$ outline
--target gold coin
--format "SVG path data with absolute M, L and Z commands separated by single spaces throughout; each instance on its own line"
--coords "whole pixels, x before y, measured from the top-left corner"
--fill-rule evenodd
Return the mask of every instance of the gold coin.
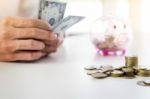
M 114 77 L 119 77 L 123 76 L 124 72 L 123 72 L 119 70 L 115 70 L 111 72 L 111 76 Z
M 133 75 L 126 75 L 122 78 L 129 79 L 133 79 L 137 76 Z
M 122 70 L 125 74 L 125 77 L 134 77 L 134 69 L 132 68 L 122 68 Z
M 140 76 L 145 77 L 149 77 L 150 75 L 150 70 L 146 69 L 139 69 L 137 75 Z
M 138 57 L 136 56 L 125 56 L 125 65 L 128 67 L 137 67 L 138 65 Z

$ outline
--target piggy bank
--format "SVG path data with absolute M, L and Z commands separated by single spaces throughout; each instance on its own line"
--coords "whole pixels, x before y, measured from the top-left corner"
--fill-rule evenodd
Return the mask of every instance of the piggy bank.
M 112 55 L 125 55 L 126 50 L 129 44 L 132 39 L 132 31 L 131 26 L 128 21 L 121 19 L 113 17 L 102 17 L 100 18 L 99 18 L 92 24 L 90 37 L 91 37 L 92 42 L 96 48 L 97 49 L 97 53 L 101 55 L 107 56 Z

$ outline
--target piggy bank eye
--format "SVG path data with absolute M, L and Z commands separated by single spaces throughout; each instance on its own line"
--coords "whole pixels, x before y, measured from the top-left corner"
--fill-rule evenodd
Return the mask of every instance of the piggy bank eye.
M 125 30 L 126 26 L 125 23 L 123 27 L 124 27 Z
M 114 25 L 114 29 L 118 28 L 116 27 L 118 26 Z

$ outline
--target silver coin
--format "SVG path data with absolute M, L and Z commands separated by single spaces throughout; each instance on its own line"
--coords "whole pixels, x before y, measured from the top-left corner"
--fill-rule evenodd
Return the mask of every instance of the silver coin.
M 97 68 L 98 69 L 111 68 L 112 70 L 113 66 L 109 65 L 102 65 Z
M 136 83 L 140 86 L 150 86 L 150 85 L 147 84 L 143 81 L 139 81 Z
M 91 76 L 95 78 L 100 79 L 108 77 L 108 75 L 103 73 L 95 73 L 91 75 Z
M 88 66 L 83 68 L 86 70 L 95 70 L 97 68 L 94 66 Z
M 88 70 L 87 73 L 87 75 L 92 75 L 92 74 L 100 72 L 99 70 Z
M 148 86 L 150 86 L 150 80 L 145 80 L 142 82 Z

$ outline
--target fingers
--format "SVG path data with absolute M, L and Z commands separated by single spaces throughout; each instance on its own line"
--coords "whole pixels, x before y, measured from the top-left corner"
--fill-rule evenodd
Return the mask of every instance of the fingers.
M 54 47 L 58 46 L 59 42 L 59 39 L 54 39 L 56 40 L 48 40 L 50 41 L 46 40 L 45 39 L 44 43 L 49 46 L 54 46 Z
M 0 28 L 1 34 L 5 35 L 3 39 L 30 39 L 45 40 L 53 40 L 57 38 L 57 36 L 53 33 L 49 31 L 44 30 L 36 28 L 25 28 L 27 29 L 20 28 L 16 28 L 6 27 L 8 28 L 4 27 L 6 28 Z
M 17 52 L 19 53 L 5 54 L 0 55 L 0 61 L 9 61 L 7 62 L 14 61 L 34 61 L 39 59 L 44 56 L 45 56 L 45 53 L 39 52 Z
M 46 46 L 42 51 L 42 52 L 49 53 L 53 53 L 57 51 L 57 47 L 50 46 Z
M 10 26 L 20 28 L 38 28 L 46 30 L 50 30 L 49 24 L 46 22 L 41 20 L 35 19 L 20 18 L 8 17 L 4 19 L 0 22 L 5 26 Z
M 34 51 L 43 50 L 45 48 L 45 44 L 42 42 L 35 40 L 30 40 L 32 39 L 28 40 L 14 40 L 10 41 L 0 42 L 1 46 L 0 44 L 0 49 L 1 49 L 0 53 L 4 54 L 5 53 L 10 53 L 22 50 Z
M 16 40 L 12 42 L 14 42 L 14 46 L 15 50 L 13 51 L 26 50 L 35 50 L 33 51 L 41 50 L 45 48 L 45 44 L 42 42 L 35 40 L 31 40 L 33 39 L 29 40 Z

